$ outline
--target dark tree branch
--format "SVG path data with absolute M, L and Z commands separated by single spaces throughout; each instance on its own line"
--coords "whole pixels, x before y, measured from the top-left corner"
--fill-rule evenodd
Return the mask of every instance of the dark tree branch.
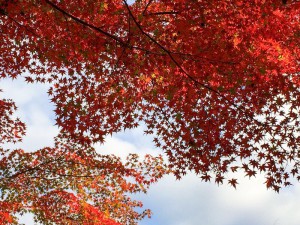
M 158 42 L 151 36 L 143 30 L 141 26 L 137 21 L 133 14 L 132 13 L 126 0 L 123 0 L 124 4 L 126 5 L 127 9 L 136 25 L 143 35 L 145 35 L 149 39 L 162 50 L 166 53 L 176 66 L 190 79 L 195 83 L 200 86 L 205 88 L 215 93 L 223 98 L 227 99 L 227 98 L 222 95 L 219 91 L 215 90 L 209 86 L 203 83 L 198 81 L 187 72 L 178 62 L 173 56 L 172 52 Z M 228 101 L 230 100 L 226 100 Z
M 72 15 L 61 8 L 55 4 L 48 0 L 46 0 L 46 3 L 50 5 L 51 7 L 65 15 L 78 23 L 82 25 L 100 33 L 114 40 L 121 45 L 126 47 L 130 49 L 136 49 L 142 51 L 143 51 L 149 54 L 159 55 L 163 55 L 164 54 L 149 51 L 149 50 L 136 46 L 130 45 L 129 42 L 126 42 L 121 39 L 118 37 L 112 34 L 107 32 L 102 29 L 91 24 L 79 18 Z
M 159 15 L 172 15 L 179 14 L 179 12 L 175 11 L 167 11 L 163 12 L 152 12 L 151 14 L 151 12 L 143 14 L 145 16 L 149 16 L 156 15 L 154 16 Z
M 146 12 L 148 8 L 153 1 L 154 0 L 149 0 L 149 1 L 146 6 L 142 14 L 145 15 Z M 127 2 L 126 3 L 127 5 Z
M 110 38 L 114 40 L 123 45 L 127 45 L 126 44 L 124 41 L 117 37 L 101 29 L 100 28 L 86 22 L 72 15 L 61 8 L 59 7 L 55 4 L 48 0 L 46 0 L 47 5 L 48 4 L 55 9 L 65 15 L 77 22 L 85 26 L 97 31 Z
M 241 105 L 241 106 L 238 105 L 231 100 L 229 99 L 220 92 L 216 90 L 210 86 L 199 81 L 188 73 L 179 63 L 173 56 L 173 53 L 153 38 L 152 36 L 145 32 L 132 13 L 126 1 L 127 0 L 123 0 L 123 1 L 126 6 L 126 7 L 134 22 L 143 35 L 144 35 L 162 50 L 168 55 L 171 60 L 180 70 L 184 74 L 194 83 L 196 87 L 199 86 L 208 90 L 214 93 L 226 102 L 233 106 L 236 110 L 241 112 L 250 119 L 257 124 L 262 127 L 265 128 L 269 125 L 268 124 L 261 122 L 254 118 L 254 116 L 251 112 L 247 111 L 247 109 Z

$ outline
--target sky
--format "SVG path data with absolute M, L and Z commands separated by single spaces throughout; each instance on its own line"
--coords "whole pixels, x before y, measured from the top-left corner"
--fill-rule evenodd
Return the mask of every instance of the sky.
M 285 188 L 278 194 L 271 190 L 267 190 L 264 184 L 264 179 L 262 175 L 250 180 L 243 177 L 245 175 L 240 174 L 239 184 L 236 190 L 227 184 L 219 186 L 213 183 L 207 183 L 203 182 L 193 174 L 189 174 L 179 181 L 171 175 L 165 177 L 151 187 L 146 195 L 140 194 L 133 197 L 143 201 L 145 208 L 150 208 L 153 213 L 152 218 L 143 220 L 139 225 L 260 225 L 300 225 L 300 185 L 298 182 L 293 186 Z M 54 107 L 51 103 L 47 95 L 48 86 L 40 84 L 27 84 L 21 80 L 0 80 L 0 87 L 4 92 L 0 93 L 0 98 L 12 98 L 18 107 L 17 116 L 27 124 L 27 134 L 22 143 L 19 143 L 12 147 L 20 147 L 28 151 L 32 151 L 47 146 L 53 146 L 53 137 L 58 133 L 58 129 L 55 125 L 54 120 L 55 116 L 53 111 Z M 162 153 L 160 150 L 155 148 L 150 136 L 144 136 L 142 127 L 123 133 L 116 134 L 107 138 L 105 145 L 96 145 L 97 150 L 104 153 L 112 153 L 124 158 L 129 153 L 137 153 L 142 155 L 149 153 L 156 155 Z M 30 215 L 21 217 L 20 222 L 29 225 L 34 224 Z

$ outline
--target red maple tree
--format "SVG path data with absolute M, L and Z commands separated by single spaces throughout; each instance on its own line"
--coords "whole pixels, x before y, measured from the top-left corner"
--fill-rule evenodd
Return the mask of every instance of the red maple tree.
M 231 173 L 241 171 L 251 178 L 259 172 L 265 173 L 267 187 L 278 191 L 280 187 L 290 185 L 291 175 L 299 180 L 300 108 L 299 76 L 300 68 L 300 2 L 295 0 L 285 1 L 262 0 L 258 1 L 226 0 L 222 1 L 140 0 L 131 5 L 125 0 L 71 0 L 67 1 L 51 0 L 0 0 L 1 56 L 0 77 L 16 79 L 24 76 L 27 82 L 50 82 L 49 96 L 55 105 L 56 121 L 60 131 L 55 148 L 45 148 L 33 153 L 26 153 L 21 150 L 1 150 L 1 194 L 6 210 L 0 213 L 1 218 L 11 223 L 14 212 L 32 211 L 39 221 L 60 224 L 97 224 L 98 219 L 103 224 L 133 223 L 142 217 L 132 209 L 139 204 L 125 197 L 128 192 L 142 191 L 168 171 L 160 158 L 148 157 L 142 164 L 132 155 L 125 166 L 117 157 L 99 155 L 91 146 L 97 142 L 103 142 L 106 135 L 136 127 L 143 121 L 146 125 L 145 133 L 154 135 L 154 142 L 168 157 L 168 167 L 178 179 L 189 171 L 193 171 L 206 181 L 214 180 L 218 184 L 226 181 L 235 188 L 238 182 Z M 10 117 L 16 106 L 9 100 L 0 100 L 0 143 L 19 141 L 25 132 L 25 124 Z M 126 177 L 133 177 L 136 182 L 130 183 Z

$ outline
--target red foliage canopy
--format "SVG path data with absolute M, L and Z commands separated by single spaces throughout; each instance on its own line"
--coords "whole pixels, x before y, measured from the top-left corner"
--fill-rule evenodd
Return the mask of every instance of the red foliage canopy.
M 142 121 L 146 124 L 146 134 L 154 134 L 154 142 L 168 156 L 169 168 L 179 178 L 189 170 L 193 171 L 206 181 L 213 179 L 219 184 L 226 179 L 231 186 L 236 186 L 237 180 L 231 177 L 233 172 L 242 171 L 250 178 L 260 171 L 265 174 L 267 187 L 278 191 L 280 187 L 289 185 L 291 175 L 299 179 L 300 107 L 299 85 L 300 59 L 300 1 L 273 1 L 269 0 L 251 1 L 227 0 L 223 1 L 139 0 L 130 6 L 125 0 L 71 0 L 67 1 L 51 0 L 0 0 L 0 28 L 2 32 L 0 46 L 1 58 L 0 77 L 17 78 L 23 76 L 29 82 L 46 82 L 51 84 L 49 95 L 56 106 L 56 120 L 61 132 L 57 140 L 58 145 L 67 142 L 75 144 L 66 148 L 44 149 L 31 154 L 14 151 L 2 159 L 1 164 L 9 163 L 10 167 L 5 173 L 16 173 L 7 177 L 22 179 L 19 186 L 3 186 L 7 179 L 2 178 L 1 188 L 8 187 L 18 195 L 24 192 L 21 185 L 29 178 L 28 173 L 44 173 L 37 178 L 44 177 L 47 181 L 44 185 L 47 204 L 55 204 L 55 198 L 73 199 L 76 195 L 64 191 L 71 186 L 69 179 L 77 179 L 74 173 L 66 179 L 66 174 L 57 181 L 51 181 L 53 171 L 46 168 L 54 163 L 69 171 L 73 165 L 77 175 L 89 173 L 103 162 L 90 146 L 96 142 L 103 142 L 106 135 L 135 127 Z M 24 132 L 24 124 L 9 117 L 14 106 L 11 102 L 2 99 L 0 113 L 2 142 L 18 140 Z M 111 156 L 111 162 L 100 168 L 114 170 L 115 177 L 108 176 L 109 171 L 102 172 L 111 179 L 117 180 L 122 190 L 128 190 L 130 186 L 119 183 L 128 169 L 118 166 L 120 162 Z M 42 221 L 49 219 L 44 209 L 54 213 L 53 205 L 44 205 L 43 200 L 35 201 L 33 196 L 31 201 L 40 204 L 31 208 Z M 100 194 L 102 190 L 98 184 L 85 191 L 89 196 Z M 121 214 L 113 211 L 110 203 L 107 209 L 111 218 L 118 219 Z M 84 209 L 94 206 L 80 205 L 80 200 L 74 199 L 72 204 Z M 34 159 L 38 160 L 38 167 L 23 164 Z M 69 163 L 69 159 L 95 163 L 83 164 Z M 162 173 L 161 169 L 151 175 L 155 178 Z M 137 179 L 136 167 L 130 174 Z M 99 209 L 102 213 L 106 207 L 104 203 Z M 163 164 L 159 159 L 152 159 L 158 163 Z M 59 188 L 63 190 L 50 191 Z M 15 196 L 8 199 L 13 201 Z

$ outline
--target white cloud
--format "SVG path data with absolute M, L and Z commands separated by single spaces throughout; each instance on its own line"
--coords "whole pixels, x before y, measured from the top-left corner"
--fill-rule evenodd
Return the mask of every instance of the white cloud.
M 23 143 L 16 143 L 15 145 L 9 144 L 4 147 L 22 148 L 26 151 L 34 151 L 41 148 L 48 146 L 53 146 L 53 138 L 58 134 L 58 128 L 54 124 L 53 117 L 54 119 L 53 105 L 51 105 L 47 94 L 48 86 L 44 84 L 28 84 L 21 80 L 16 80 L 4 79 L 6 80 L 1 80 L 0 87 L 3 91 L 0 95 L 1 98 L 8 98 L 13 100 L 18 108 L 15 113 L 16 117 L 19 117 L 22 121 L 26 123 L 27 129 L 27 134 L 23 139 Z
M 300 224 L 300 219 L 299 215 L 300 207 L 297 200 L 300 190 L 299 185 L 289 188 L 283 189 L 279 194 L 267 189 L 263 183 L 263 177 L 256 178 L 249 180 L 248 178 L 240 179 L 240 184 L 236 190 L 226 184 L 218 186 L 212 183 L 207 183 L 201 182 L 199 178 L 194 175 L 190 174 L 178 182 L 171 176 L 167 177 L 159 182 L 151 188 L 147 196 L 141 196 L 147 208 L 151 208 L 154 214 L 152 220 L 145 220 L 142 224 L 152 225 L 156 224 L 179 225 L 204 225 L 208 224 L 213 225 L 239 225 L 241 224 L 246 225 L 251 224 L 262 225 L 266 224 L 275 225 L 283 224 L 294 225 Z
M 154 156 L 161 154 L 161 152 L 153 146 L 152 141 L 152 137 L 150 136 L 143 135 L 144 128 L 143 124 L 135 129 L 127 130 L 121 133 L 115 134 L 112 136 L 106 136 L 104 144 L 97 144 L 94 146 L 99 153 L 104 154 L 113 154 L 120 157 L 124 161 L 128 155 L 128 154 L 133 153 L 139 154 L 143 158 L 146 154 L 150 154 Z

